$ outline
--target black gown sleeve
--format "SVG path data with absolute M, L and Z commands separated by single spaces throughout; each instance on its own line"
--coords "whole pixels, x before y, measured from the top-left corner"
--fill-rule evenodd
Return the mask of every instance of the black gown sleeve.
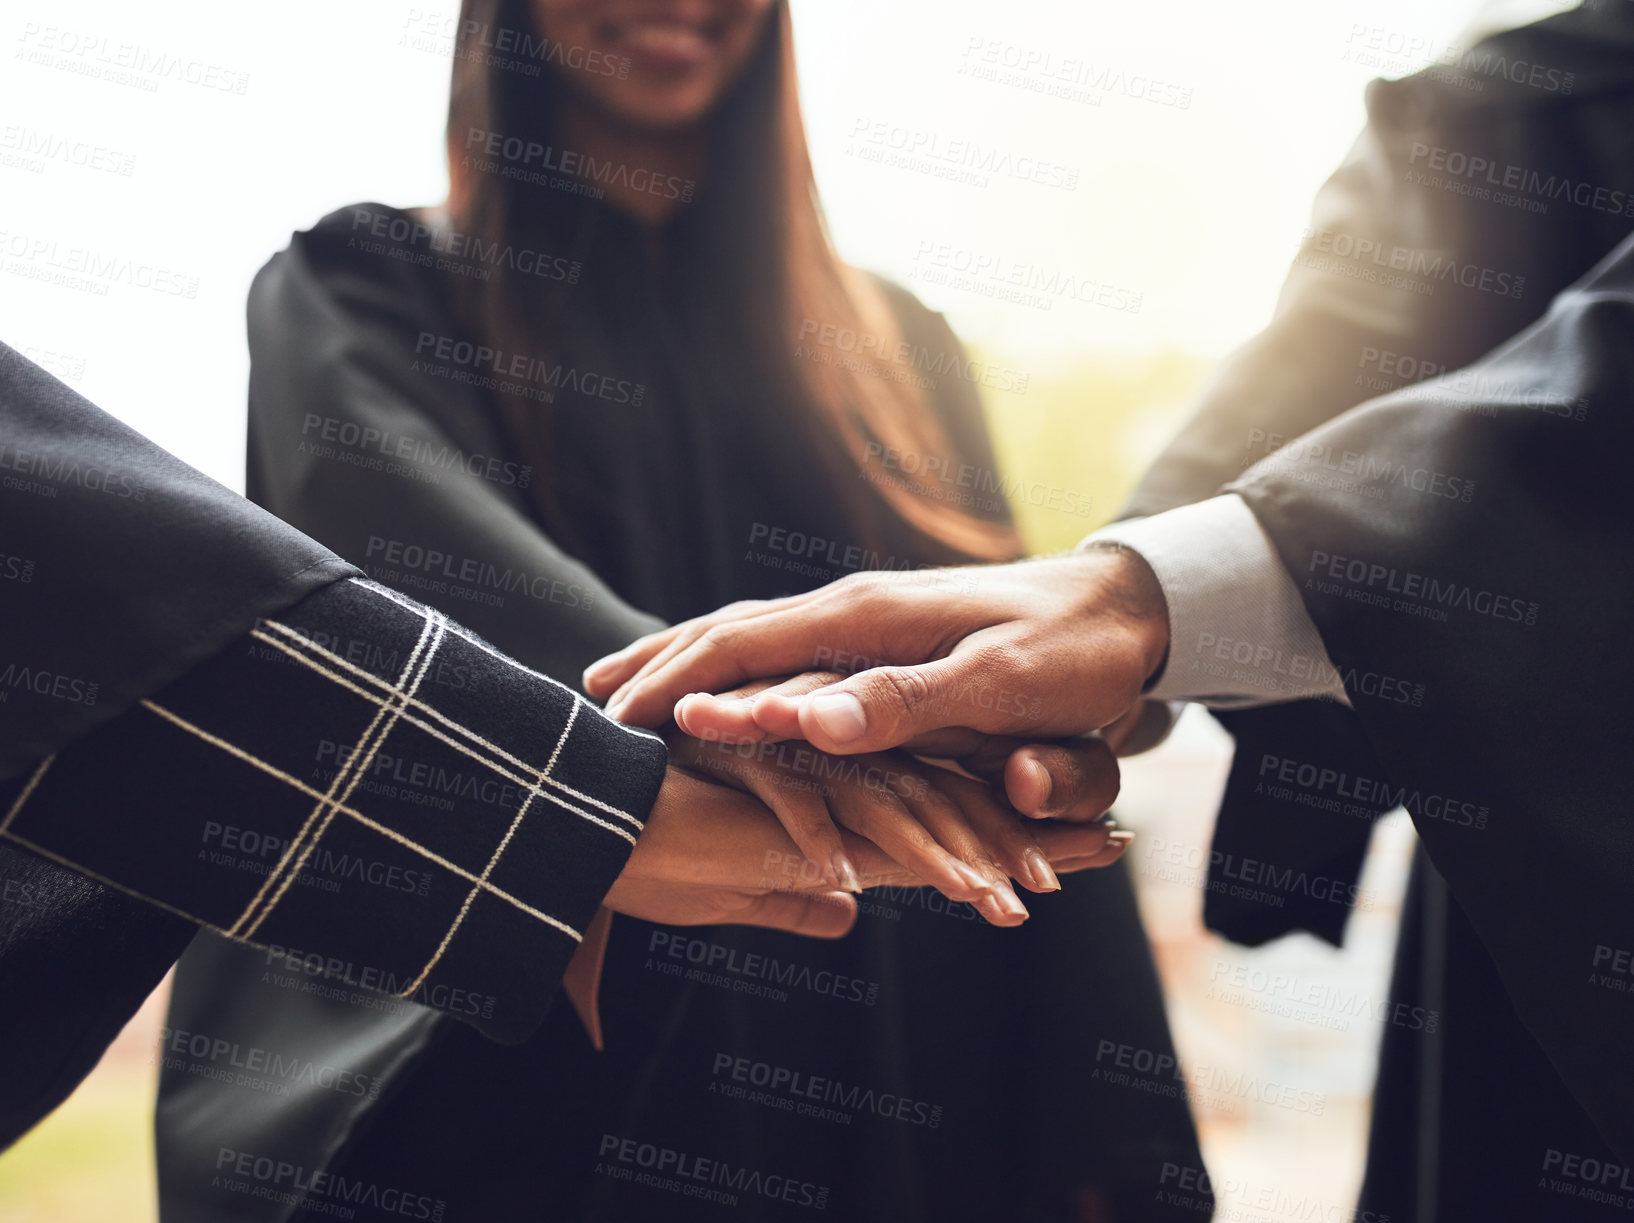
M 667 754 L 657 737 L 616 725 L 570 689 L 515 662 L 433 609 L 365 580 L 325 549 L 151 445 L 10 352 L 0 349 L 4 419 L 34 469 L 5 522 L 28 562 L 0 564 L 8 649 L 34 661 L 6 665 L 2 748 L 26 767 L 0 784 L 0 1147 L 17 1137 L 71 1092 L 201 926 L 261 948 L 269 963 L 314 990 L 404 998 L 448 1013 L 505 1042 L 523 1039 L 537 1026 L 587 922 L 625 861 L 661 783 Z M 92 701 L 68 658 L 100 658 L 123 700 Z M 110 482 L 133 473 L 144 497 L 122 498 L 84 484 L 92 467 Z M 99 717 L 52 721 L 51 702 L 97 708 Z
M 170 454 L 0 343 L 0 781 L 10 779 L 229 644 L 256 621 L 357 570 L 327 549 Z
M 1520 1016 L 1591 1117 L 1625 1157 L 1634 1156 L 1634 1045 L 1627 1040 L 1634 947 L 1634 839 L 1622 771 L 1633 727 L 1627 702 L 1634 687 L 1634 654 L 1625 643 L 1634 599 L 1634 523 L 1629 510 L 1626 470 L 1634 445 L 1634 246 L 1633 234 L 1577 285 L 1557 297 L 1542 320 L 1465 371 L 1408 388 L 1345 414 L 1309 435 L 1310 444 L 1367 455 L 1371 472 L 1353 491 L 1312 484 L 1281 464 L 1262 464 L 1235 485 L 1274 541 L 1338 667 L 1416 677 L 1428 694 L 1421 708 L 1355 699 L 1357 719 L 1428 853 L 1491 956 Z M 1473 499 L 1433 495 L 1400 473 L 1420 470 L 1451 473 L 1475 487 Z
M 372 583 L 348 579 L 317 592 L 6 786 L 0 796 L 0 841 L 7 848 L 1 928 L 10 936 L 0 963 L 7 998 L 31 1000 L 10 1015 L 13 1026 L 86 1026 L 77 1073 L 86 1073 L 105 1044 L 201 926 L 262 950 L 267 966 L 296 974 L 302 988 L 332 997 L 393 995 L 445 1012 L 504 1042 L 519 1041 L 535 1030 L 603 895 L 621 870 L 661 783 L 667 755 L 660 739 L 613 723 L 577 694 L 515 663 L 441 615 Z M 38 1043 L 17 1041 L 36 1068 L 8 1078 L 7 1107 L 28 1096 L 30 1111 L 7 1119 L 8 1140 L 78 1082 L 35 1054 Z M 95 883 L 53 878 L 52 863 Z M 111 973 L 112 999 L 99 985 Z
M 1484 40 L 1478 54 L 1504 60 L 1573 65 L 1581 82 L 1601 82 L 1571 94 L 1548 94 L 1496 76 L 1475 93 L 1433 72 L 1368 86 L 1366 129 L 1317 197 L 1271 323 L 1225 363 L 1203 394 L 1195 413 L 1143 478 L 1123 516 L 1147 515 L 1214 496 L 1257 462 L 1279 455 L 1287 477 L 1337 492 L 1374 456 L 1312 443 L 1307 432 L 1384 393 L 1468 366 L 1538 319 L 1553 300 L 1620 242 L 1634 213 L 1624 193 L 1598 207 L 1577 206 L 1560 188 L 1623 182 L 1631 121 L 1626 20 L 1610 9 L 1587 7 Z M 1237 743 L 1211 850 L 1220 863 L 1274 857 L 1276 878 L 1323 880 L 1323 897 L 1354 895 L 1374 817 L 1393 806 L 1387 791 L 1358 785 L 1346 792 L 1265 784 L 1286 763 L 1320 777 L 1380 778 L 1382 768 L 1355 713 L 1330 703 L 1305 701 L 1216 715 Z M 1350 909 L 1297 888 L 1274 888 L 1270 903 L 1220 887 L 1205 895 L 1205 923 L 1236 940 L 1255 945 L 1296 929 L 1339 943 Z M 1449 150 L 1504 174 L 1518 166 L 1538 185 L 1521 207 L 1494 201 L 1492 189 L 1447 172 Z M 1462 496 L 1467 485 L 1415 461 L 1404 478 Z M 1411 693 L 1394 673 L 1370 673 L 1372 692 Z M 1443 384 L 1467 400 L 1480 388 L 1466 375 Z M 1391 702 L 1363 692 L 1352 700 L 1380 706 Z M 1471 490 L 1477 506 L 1487 490 Z

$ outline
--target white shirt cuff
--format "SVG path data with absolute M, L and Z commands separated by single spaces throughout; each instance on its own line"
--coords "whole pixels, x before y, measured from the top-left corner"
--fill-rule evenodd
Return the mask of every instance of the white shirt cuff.
M 1167 664 L 1144 694 L 1155 699 L 1196 701 L 1215 708 L 1239 708 L 1322 696 L 1349 705 L 1343 686 L 1299 594 L 1267 534 L 1238 495 L 1226 494 L 1146 518 L 1115 523 L 1085 538 L 1080 548 L 1109 543 L 1135 550 L 1155 572 L 1168 605 L 1170 640 Z

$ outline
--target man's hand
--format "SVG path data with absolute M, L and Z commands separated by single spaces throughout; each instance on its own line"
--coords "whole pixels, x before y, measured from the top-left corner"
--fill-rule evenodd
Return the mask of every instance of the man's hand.
M 940 571 L 864 572 L 805 595 L 762 603 L 741 603 L 638 641 L 587 670 L 585 686 L 593 696 L 610 695 L 609 712 L 625 722 L 656 727 L 675 714 L 690 734 L 741 735 L 745 717 L 770 736 L 799 736 L 833 753 L 873 752 L 905 745 L 916 753 L 956 757 L 976 748 L 979 735 L 1073 736 L 1103 727 L 1127 714 L 1168 650 L 1167 612 L 1157 580 L 1140 557 L 1122 549 L 1098 548 L 1060 558 Z M 813 690 L 799 679 L 757 694 L 748 710 L 701 696 L 676 705 L 687 693 L 718 692 L 756 678 L 825 669 L 855 672 Z M 1033 774 L 1024 757 L 1013 757 L 1005 782 L 1015 773 Z M 1054 784 L 1053 769 L 1040 781 Z
M 954 730 L 936 731 L 912 743 L 910 749 L 952 764 L 1007 796 L 1014 811 L 1032 818 L 1088 822 L 1106 814 L 1118 795 L 1120 783 L 1118 760 L 1135 713 L 1098 735 L 1049 740 Z M 755 745 L 802 738 L 796 717 L 784 714 L 787 735 L 768 728 L 779 723 L 779 711 L 800 696 L 829 687 L 847 678 L 843 672 L 809 672 L 798 676 L 752 682 L 730 692 L 708 696 L 697 693 L 680 701 L 675 717 L 682 733 L 726 745 L 739 754 L 755 752 Z M 810 840 L 780 812 L 785 824 L 811 857 L 814 852 Z M 770 690 L 773 694 L 756 721 L 757 697 Z M 880 842 L 887 851 L 905 861 L 888 843 Z
M 831 889 L 826 871 L 806 859 L 769 810 L 750 795 L 671 767 L 656 803 L 624 869 L 602 903 L 614 911 L 665 924 L 742 924 L 771 927 L 809 936 L 836 938 L 849 931 L 858 913 L 853 895 Z M 1057 874 L 1110 864 L 1120 856 L 1127 838 L 1100 826 L 1041 825 L 1030 831 Z M 865 839 L 847 831 L 840 834 L 862 886 L 920 886 L 926 881 Z

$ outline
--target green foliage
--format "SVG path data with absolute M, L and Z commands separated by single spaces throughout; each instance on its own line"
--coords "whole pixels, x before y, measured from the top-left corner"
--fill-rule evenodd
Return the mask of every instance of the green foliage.
M 1072 548 L 1086 533 L 1114 518 L 1144 468 L 1184 420 L 1212 361 L 1183 352 L 1164 352 L 1148 356 L 1084 355 L 1034 369 L 1025 393 L 984 390 L 984 399 L 1006 489 L 1029 550 L 1044 553 Z

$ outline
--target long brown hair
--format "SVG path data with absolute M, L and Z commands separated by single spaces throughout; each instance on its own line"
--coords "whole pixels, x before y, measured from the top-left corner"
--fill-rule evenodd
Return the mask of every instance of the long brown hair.
M 793 33 L 786 0 L 779 0 L 767 19 L 769 28 L 742 76 L 710 117 L 708 180 L 694 209 L 709 203 L 715 215 L 702 231 L 720 256 L 702 261 L 715 280 L 708 300 L 739 354 L 753 353 L 760 368 L 789 390 L 797 430 L 867 479 L 839 479 L 834 491 L 863 529 L 877 514 L 876 494 L 945 561 L 1010 559 L 1021 553 L 1019 537 L 1009 520 L 977 517 L 883 465 L 881 454 L 911 455 L 928 470 L 955 470 L 960 456 L 930 409 L 917 368 L 890 355 L 908 351 L 889 303 L 874 280 L 843 265 L 833 246 L 818 196 L 798 98 Z M 549 63 L 500 62 L 486 47 L 497 30 L 542 45 L 528 0 L 463 0 L 455 51 L 447 136 L 450 171 L 450 218 L 457 229 L 494 244 L 524 236 L 561 240 L 568 236 L 536 234 L 526 186 L 506 176 L 474 172 L 465 165 L 464 144 L 473 129 L 548 141 L 559 87 Z M 552 314 L 566 309 L 565 286 L 519 288 L 514 277 L 466 283 L 462 311 L 482 335 L 499 338 L 523 328 L 548 335 Z M 853 336 L 843 350 L 821 351 L 822 336 Z

